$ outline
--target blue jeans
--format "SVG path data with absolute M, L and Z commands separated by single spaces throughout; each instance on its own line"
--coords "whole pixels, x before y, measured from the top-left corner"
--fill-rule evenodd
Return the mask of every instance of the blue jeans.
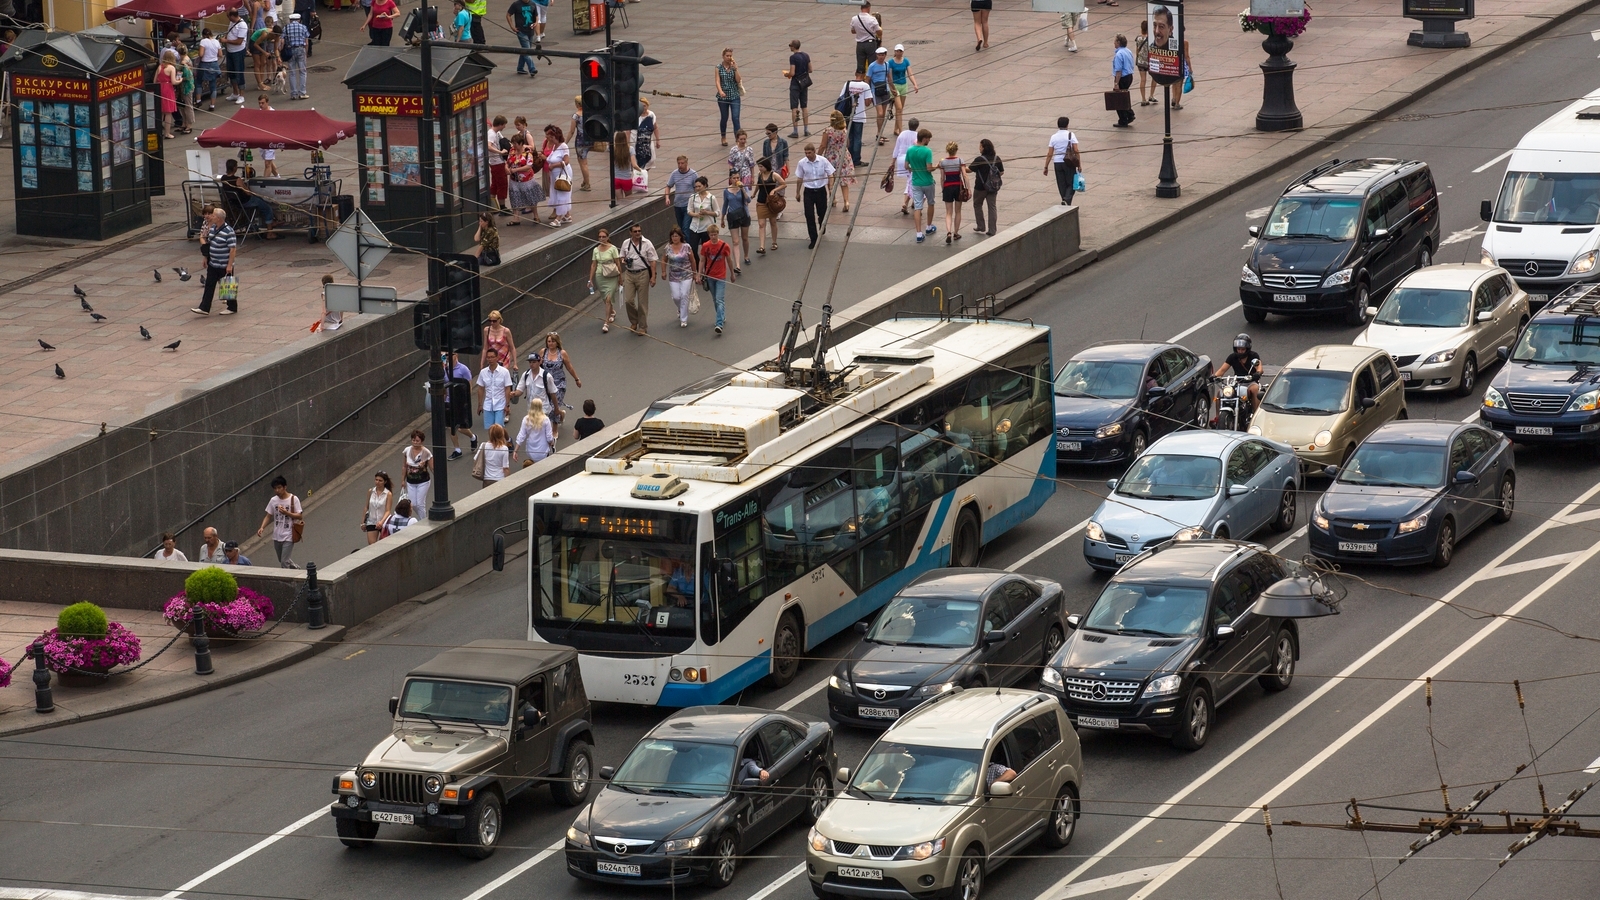
M 297 45 L 290 48 L 291 57 L 287 64 L 288 71 L 289 93 L 292 98 L 307 95 L 307 73 L 306 50 L 304 46 Z
M 852 120 L 849 125 L 848 134 L 848 147 L 854 166 L 862 166 L 861 151 L 863 138 L 864 122 Z
M 520 55 L 518 59 L 516 72 L 521 75 L 525 70 L 530 76 L 537 73 L 533 55 Z M 534 42 L 534 34 L 530 32 L 523 32 L 519 30 L 517 36 L 519 45 L 525 49 L 532 49 Z
M 201 98 L 206 98 L 214 104 L 217 95 L 219 82 L 221 78 L 221 65 L 220 61 L 199 63 L 199 92 L 196 97 L 196 106 Z
M 687 211 L 687 199 L 683 205 L 675 205 L 673 206 L 677 226 L 683 234 L 686 241 L 688 240 L 691 232 L 689 227 L 690 217 Z
M 245 80 L 245 64 L 247 53 L 242 50 L 238 52 L 229 51 L 225 53 L 226 58 L 228 78 L 236 87 L 236 92 L 242 97 Z
M 715 310 L 716 317 L 715 324 L 716 328 L 722 328 L 725 323 L 725 291 L 727 283 L 725 279 L 709 278 L 711 295 Z
M 256 196 L 251 196 L 242 203 L 242 207 L 246 210 L 256 210 L 263 225 L 270 227 L 274 219 L 274 211 L 272 205 L 262 197 Z
M 737 95 L 730 97 L 718 97 L 719 117 L 719 126 L 722 138 L 726 139 L 728 132 L 728 126 L 731 115 L 733 128 L 735 132 L 741 129 L 740 118 L 740 99 Z

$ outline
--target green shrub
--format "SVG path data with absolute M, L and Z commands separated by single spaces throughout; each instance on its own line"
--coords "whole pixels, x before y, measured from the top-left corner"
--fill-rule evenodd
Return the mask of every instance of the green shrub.
M 197 570 L 185 580 L 185 594 L 190 604 L 209 603 L 224 605 L 231 603 L 236 599 L 238 592 L 237 580 L 232 575 L 220 567 L 213 566 Z
M 97 638 L 104 637 L 108 630 L 108 619 L 101 607 L 89 602 L 78 602 L 64 608 L 58 616 L 58 634 L 63 637 L 74 637 Z

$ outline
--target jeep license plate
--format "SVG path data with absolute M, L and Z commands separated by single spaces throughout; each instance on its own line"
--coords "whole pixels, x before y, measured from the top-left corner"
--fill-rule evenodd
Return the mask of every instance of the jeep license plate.
M 1138 554 L 1131 553 L 1116 553 L 1114 556 L 1114 562 L 1119 565 L 1125 564 L 1132 559 Z
M 862 706 L 858 708 L 858 715 L 860 718 L 873 719 L 897 719 L 900 714 L 900 710 L 896 708 L 882 708 Z
M 1082 716 L 1079 716 L 1077 720 L 1080 727 L 1084 727 L 1109 730 L 1117 730 L 1120 725 L 1120 720 Z
M 597 861 L 596 866 L 597 874 L 639 877 L 642 873 L 641 864 L 628 864 L 605 861 Z
M 1520 435 L 1545 436 L 1553 436 L 1553 426 L 1515 426 L 1515 434 Z
M 1274 295 L 1274 303 L 1303 304 L 1307 302 L 1307 295 L 1303 294 L 1283 294 L 1279 293 Z
M 1378 548 L 1377 543 L 1373 542 L 1364 542 L 1338 541 L 1338 550 L 1342 552 L 1371 553 L 1376 553 Z
M 882 881 L 882 870 L 878 869 L 846 866 L 839 866 L 836 873 L 841 877 Z
M 406 825 L 411 825 L 415 824 L 415 816 L 411 814 L 396 813 L 388 812 L 375 811 L 371 812 L 371 821 L 382 823 Z
M 1081 452 L 1082 448 L 1082 442 L 1078 441 L 1057 441 L 1057 448 L 1059 452 Z

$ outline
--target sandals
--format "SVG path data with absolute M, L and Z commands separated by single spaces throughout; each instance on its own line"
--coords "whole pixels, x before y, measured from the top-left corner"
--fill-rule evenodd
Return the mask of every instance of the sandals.
M 775 241 L 770 248 L 771 251 L 776 252 L 779 248 Z
M 759 255 L 764 255 L 767 251 L 763 248 L 757 248 L 755 252 Z

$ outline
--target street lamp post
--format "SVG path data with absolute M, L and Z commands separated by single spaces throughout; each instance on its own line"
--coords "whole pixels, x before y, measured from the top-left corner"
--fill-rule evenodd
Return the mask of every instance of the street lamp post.
M 1171 8 L 1156 11 L 1165 12 L 1172 27 L 1172 35 L 1177 43 L 1177 68 L 1175 72 L 1151 76 L 1155 81 L 1163 86 L 1164 129 L 1161 164 L 1155 193 L 1158 198 L 1173 199 L 1180 197 L 1181 193 L 1174 153 L 1174 145 L 1171 125 L 1172 89 L 1176 85 L 1181 95 L 1188 63 L 1185 39 L 1185 18 L 1182 0 L 1172 0 L 1163 5 Z
M 432 501 L 426 515 L 430 521 L 448 521 L 456 516 L 449 498 L 448 469 L 445 453 L 446 426 L 445 413 L 446 376 L 445 363 L 448 351 L 443 342 L 445 312 L 439 256 L 435 183 L 425 183 L 426 195 L 425 246 L 428 281 L 429 386 L 431 397 L 431 440 L 433 448 L 433 470 Z M 431 63 L 432 47 L 428 0 L 419 0 L 421 27 L 420 52 L 422 123 L 419 140 L 418 156 L 421 171 L 436 182 L 440 177 L 434 156 L 435 102 Z

